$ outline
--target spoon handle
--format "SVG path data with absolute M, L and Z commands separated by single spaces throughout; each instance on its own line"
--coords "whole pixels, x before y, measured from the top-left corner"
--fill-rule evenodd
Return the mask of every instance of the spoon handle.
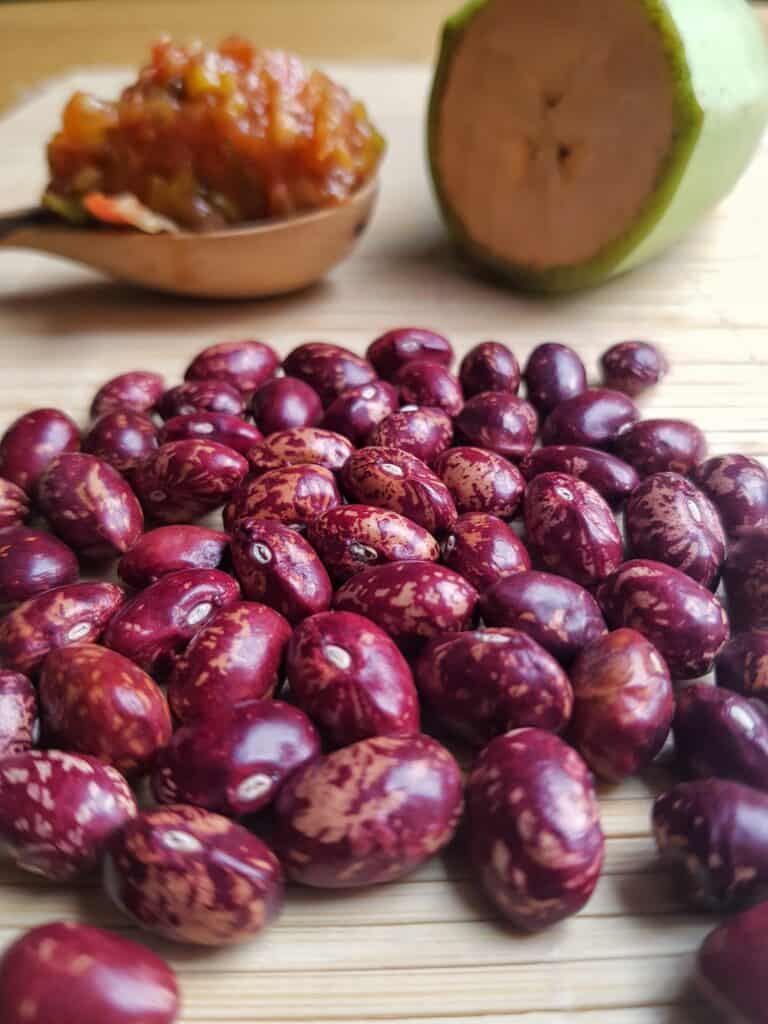
M 29 207 L 0 215 L 0 245 L 18 229 L 35 226 L 50 219 L 50 213 L 41 207 Z

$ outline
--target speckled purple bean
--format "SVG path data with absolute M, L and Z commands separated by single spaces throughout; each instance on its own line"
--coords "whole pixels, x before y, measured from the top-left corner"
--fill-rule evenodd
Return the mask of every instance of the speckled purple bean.
M 620 532 L 609 506 L 596 490 L 581 480 L 562 473 L 544 473 L 534 478 L 526 488 L 524 502 L 525 534 L 526 544 L 533 558 L 542 568 L 566 577 L 584 586 L 593 586 L 616 570 L 623 560 L 623 544 Z
M 426 645 L 416 664 L 415 675 L 419 693 L 445 729 L 477 746 L 483 746 L 496 736 L 517 728 L 530 726 L 559 733 L 570 719 L 573 701 L 571 686 L 567 676 L 556 660 L 527 635 L 517 630 L 503 629 L 482 629 L 436 637 Z
M 657 347 L 650 343 L 642 341 L 628 341 L 615 344 L 602 354 L 600 361 L 605 387 L 623 392 L 633 397 L 638 395 L 659 383 L 668 371 L 668 365 L 664 356 Z
M 104 885 L 115 904 L 139 925 L 170 940 L 206 946 L 225 946 L 247 940 L 270 924 L 280 913 L 283 897 L 283 874 L 274 853 L 259 839 L 237 823 L 204 809 L 183 805 L 170 805 L 141 813 L 110 840 L 104 863 Z
M 685 475 L 691 473 L 699 462 L 706 456 L 707 448 L 706 438 L 700 428 L 688 421 L 671 419 L 651 419 L 637 422 L 624 431 L 614 440 L 615 453 L 635 468 L 642 477 L 663 472 L 674 472 Z
M 597 639 L 583 650 L 569 670 L 575 701 L 568 737 L 593 771 L 602 779 L 616 783 L 645 769 L 661 750 L 669 734 L 675 703 L 669 670 L 657 649 L 635 630 L 624 628 Z
M 21 488 L 29 495 L 33 494 L 39 477 L 51 461 L 61 453 L 76 451 L 80 448 L 80 432 L 76 424 L 65 414 L 57 409 L 43 408 L 31 411 L 21 416 L 10 425 L 0 440 L 0 476 Z
M 284 616 L 262 604 L 249 602 L 239 602 L 218 611 L 203 629 L 199 631 L 176 662 L 168 684 L 168 696 L 175 715 L 182 722 L 205 718 L 240 702 L 270 697 L 274 692 L 285 647 L 291 635 L 291 629 Z
M 460 366 L 459 377 L 465 396 L 469 398 L 479 393 L 489 391 L 506 391 L 517 394 L 521 380 L 521 370 L 517 359 L 511 350 L 504 344 L 493 341 L 487 341 L 474 346 L 463 358 Z
M 324 467 L 311 464 L 298 464 L 271 470 L 261 475 L 247 477 L 235 492 L 224 513 L 225 528 L 230 531 L 240 519 L 253 517 L 274 520 L 293 526 L 304 526 L 329 509 L 341 505 L 341 498 L 332 472 Z
M 391 638 L 368 618 L 349 612 L 324 612 L 306 619 L 296 628 L 289 644 L 286 668 L 292 698 L 312 719 L 332 747 L 345 746 L 371 736 L 406 736 L 417 734 L 420 728 L 419 702 L 409 666 Z
M 710 458 L 696 467 L 692 475 L 694 481 L 715 505 L 727 534 L 736 535 L 740 529 L 764 526 L 768 528 L 768 469 L 757 459 L 738 454 L 728 454 Z
M 573 445 L 550 445 L 534 450 L 520 462 L 520 470 L 527 481 L 543 473 L 553 472 L 564 473 L 582 480 L 593 488 L 613 507 L 619 507 L 641 480 L 635 468 L 612 454 L 596 449 Z
M 199 720 L 184 725 L 175 732 L 171 741 L 155 758 L 152 776 L 152 791 L 159 804 L 186 803 L 229 816 L 241 817 L 257 813 L 272 803 L 281 787 L 292 772 L 320 755 L 321 745 L 316 729 L 304 712 L 289 704 L 263 699 L 222 706 Z
M 0 760 L 24 752 L 37 744 L 40 730 L 37 696 L 35 688 L 27 676 L 17 672 L 0 669 Z
M 317 426 L 323 418 L 323 407 L 319 396 L 315 390 L 304 381 L 294 377 L 280 377 L 269 381 L 258 388 L 251 398 L 250 410 L 259 429 L 266 435 L 291 429 Z
M 583 648 L 607 632 L 605 622 L 598 604 L 589 592 L 574 582 L 563 577 L 537 571 L 527 571 L 505 577 L 490 590 L 481 593 L 481 616 L 487 625 L 515 628 L 528 634 L 565 666 L 569 665 Z
M 398 513 L 373 506 L 350 504 L 330 509 L 308 524 L 307 539 L 317 552 L 333 581 L 338 584 L 371 565 L 398 561 L 419 560 L 437 561 L 440 554 L 438 543 L 427 530 Z
M 452 528 L 457 518 L 456 507 L 446 486 L 420 459 L 398 448 L 372 446 L 353 452 L 341 470 L 341 481 L 345 494 L 351 501 L 385 508 L 403 515 L 433 533 L 442 533 Z
M 538 411 L 541 416 L 545 416 L 558 405 L 583 393 L 587 388 L 587 377 L 583 362 L 574 350 L 560 343 L 548 342 L 539 345 L 530 354 L 524 372 L 528 399 Z
M 296 377 L 308 383 L 318 394 L 325 409 L 341 394 L 350 389 L 367 383 L 375 379 L 377 375 L 372 365 L 366 360 L 347 349 L 337 345 L 323 342 L 310 342 L 301 345 L 291 351 L 284 361 L 283 366 L 286 375 Z
M 638 420 L 640 413 L 634 402 L 624 393 L 607 389 L 588 389 L 558 404 L 549 414 L 543 425 L 541 436 L 543 445 L 572 445 L 602 448 L 612 445 L 620 434 Z
M 31 514 L 30 500 L 25 491 L 9 480 L 0 479 L 0 529 L 20 525 L 27 521 Z
M 90 643 L 98 640 L 108 623 L 123 603 L 125 595 L 120 587 L 104 582 L 72 583 L 46 591 L 24 602 L 0 620 L 0 663 L 3 667 L 28 674 L 34 673 L 48 653 L 53 649 L 75 643 Z
M 208 379 L 206 380 L 191 380 L 170 389 L 163 394 L 157 405 L 157 410 L 162 419 L 166 421 L 178 416 L 203 411 L 219 412 L 240 417 L 244 410 L 244 400 L 238 389 L 222 380 Z
M 143 589 L 164 576 L 183 569 L 218 569 L 226 557 L 229 539 L 223 532 L 199 526 L 179 525 L 159 527 L 142 535 L 137 542 L 121 559 L 117 567 L 120 578 L 127 584 L 136 589 Z
M 358 573 L 344 584 L 336 593 L 333 604 L 334 610 L 354 612 L 372 620 L 389 634 L 400 646 L 409 651 L 417 647 L 419 642 L 444 632 L 457 632 L 470 627 L 474 617 L 478 596 L 474 588 L 456 572 L 431 562 L 409 561 L 376 566 Z
M 728 780 L 710 778 L 680 783 L 656 799 L 652 814 L 653 831 L 662 861 L 675 873 L 681 893 L 694 906 L 717 911 L 736 909 L 757 903 L 768 896 L 768 831 L 764 828 L 768 814 L 768 793 Z
M 109 413 L 118 412 L 149 413 L 157 404 L 164 392 L 164 380 L 159 374 L 148 371 L 129 371 L 112 378 L 100 387 L 93 399 L 90 410 L 90 417 L 95 420 Z
M 430 408 L 405 408 L 389 415 L 373 428 L 369 436 L 369 446 L 396 448 L 410 453 L 430 467 L 440 455 L 449 448 L 453 440 L 453 425 L 450 418 L 443 410 Z
M 176 656 L 183 651 L 191 639 L 207 624 L 220 608 L 229 607 L 240 598 L 239 584 L 230 576 L 218 570 L 186 569 L 164 576 L 126 602 L 110 622 L 103 636 L 104 645 L 123 655 L 157 679 L 164 677 L 172 667 Z
M 532 450 L 538 428 L 538 416 L 533 406 L 523 399 L 507 391 L 490 391 L 478 393 L 468 400 L 455 420 L 457 436 L 461 443 L 487 449 L 509 458 L 522 458 Z
M 274 375 L 278 367 L 279 361 L 276 353 L 269 345 L 257 340 L 245 339 L 218 343 L 210 346 L 198 353 L 185 371 L 185 380 L 221 380 L 236 388 L 243 393 L 251 393 Z
M 346 437 L 337 433 L 318 428 L 306 427 L 282 431 L 272 434 L 261 443 L 253 448 L 249 454 L 249 462 L 252 473 L 259 474 L 275 469 L 297 464 L 312 464 L 321 466 L 334 472 L 339 472 L 355 448 Z
M 512 518 L 518 510 L 526 483 L 515 465 L 496 453 L 479 448 L 462 446 L 448 449 L 435 460 L 434 471 L 448 488 L 453 498 L 459 513 L 482 512 L 503 518 Z
M 400 368 L 395 378 L 402 404 L 442 409 L 450 418 L 456 416 L 461 410 L 464 401 L 461 386 L 457 378 L 440 364 L 429 360 L 410 361 Z
M 522 541 L 508 525 L 495 516 L 479 512 L 461 515 L 442 543 L 442 563 L 461 575 L 481 594 L 509 575 L 530 570 L 531 564 L 530 557 Z
M 766 1024 L 766 1007 L 768 1003 L 768 901 L 719 924 L 705 939 L 698 953 L 696 982 L 701 993 L 725 1020 L 745 1024 Z
M 725 645 L 715 661 L 715 677 L 717 685 L 750 698 L 759 698 L 768 705 L 768 631 L 748 631 L 736 635 Z
M 61 454 L 49 464 L 39 479 L 37 490 L 39 508 L 56 534 L 85 559 L 99 560 L 116 558 L 129 550 L 142 534 L 144 522 L 141 506 L 131 487 L 114 467 L 92 455 L 74 452 Z
M 388 882 L 403 877 L 446 845 L 453 836 L 463 808 L 461 776 L 455 760 L 447 750 L 430 737 L 420 735 L 409 737 L 372 737 L 341 749 L 298 770 L 283 787 L 276 804 L 275 848 L 290 878 L 301 883 L 324 888 L 344 888 Z
M 740 530 L 736 538 L 729 546 L 723 569 L 723 578 L 729 611 L 735 631 L 768 629 L 768 526 Z
M 242 455 L 247 455 L 252 448 L 264 439 L 260 430 L 240 417 L 224 413 L 205 411 L 173 417 L 164 424 L 158 435 L 160 444 L 178 440 L 197 439 L 216 442 L 232 449 Z
M 82 450 L 108 463 L 118 471 L 125 474 L 135 468 L 158 448 L 158 431 L 153 421 L 145 414 L 125 409 L 105 413 L 93 424 L 83 440 Z
M 6 854 L 20 868 L 55 881 L 66 881 L 92 872 L 98 867 L 109 839 L 137 814 L 137 805 L 128 783 L 118 771 L 94 758 L 52 750 L 29 750 L 0 761 L 0 839 Z
M 51 922 L 26 932 L 6 949 L 0 961 L 0 1017 L 5 1024 L 147 1024 L 174 1024 L 180 1007 L 178 984 L 172 971 L 159 957 L 142 946 L 120 936 L 83 924 L 68 922 Z
M 0 530 L 0 606 L 14 605 L 25 601 L 47 590 L 74 582 L 78 579 L 79 571 L 78 561 L 71 549 L 49 533 L 21 526 Z
M 238 520 L 232 530 L 231 541 L 232 558 L 236 575 L 242 584 L 244 596 L 249 600 L 266 603 L 288 619 L 293 624 L 330 606 L 333 590 L 329 576 L 318 555 L 306 540 L 290 527 L 274 520 L 246 517 Z
M 543 929 L 577 912 L 587 903 L 597 883 L 602 866 L 605 846 L 596 795 L 588 768 L 578 754 L 553 733 L 526 727 L 495 738 L 478 757 L 468 781 L 467 798 L 471 858 L 481 885 L 500 913 L 521 929 L 529 931 Z
M 386 380 L 393 380 L 400 369 L 409 362 L 419 360 L 428 360 L 450 368 L 454 355 L 450 341 L 442 335 L 428 329 L 405 327 L 388 331 L 374 340 L 368 348 L 366 355 L 380 377 Z
M 325 429 L 333 431 L 349 439 L 354 446 L 366 444 L 370 434 L 380 422 L 398 409 L 399 405 L 397 389 L 393 385 L 382 380 L 375 380 L 344 392 L 328 407 L 322 424 Z
M 188 439 L 169 442 L 163 445 L 132 473 L 131 478 L 135 490 L 148 517 L 161 523 L 185 523 L 202 517 L 224 504 L 238 487 L 248 472 L 248 461 L 233 449 L 213 441 Z

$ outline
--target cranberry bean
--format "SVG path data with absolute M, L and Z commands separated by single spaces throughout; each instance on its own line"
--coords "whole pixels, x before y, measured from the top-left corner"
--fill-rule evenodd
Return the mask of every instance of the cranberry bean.
M 0 476 L 32 495 L 40 476 L 51 461 L 60 453 L 80 450 L 80 433 L 75 423 L 66 415 L 57 409 L 43 408 L 26 413 L 12 423 L 0 440 Z
M 250 409 L 256 423 L 263 434 L 267 435 L 291 429 L 317 426 L 323 418 L 323 408 L 318 394 L 311 386 L 298 378 L 290 377 L 281 377 L 269 381 L 261 386 L 253 395 L 250 404 Z
M 248 453 L 251 471 L 256 474 L 294 464 L 312 464 L 324 467 L 334 472 L 339 472 L 355 448 L 346 437 L 331 431 L 308 427 L 287 430 L 272 434 Z
M 645 479 L 633 492 L 626 508 L 625 521 L 629 547 L 634 557 L 646 558 L 672 565 L 710 589 L 716 589 L 725 555 L 725 538 L 720 520 L 712 503 L 685 477 L 676 473 L 657 473 Z
M 594 641 L 581 652 L 570 670 L 575 702 L 569 737 L 592 770 L 603 779 L 616 782 L 642 771 L 660 752 L 668 736 L 675 706 L 669 670 L 656 648 L 634 629 L 617 630 Z
M 69 548 L 50 534 L 41 531 L 19 526 L 0 531 L 0 605 L 16 605 L 48 590 L 74 582 L 78 579 L 79 569 L 77 559 Z
M 176 655 L 182 652 L 191 639 L 210 621 L 219 609 L 229 607 L 239 599 L 239 586 L 233 578 L 218 570 L 186 569 L 164 576 L 125 603 L 108 625 L 103 638 L 104 645 L 123 655 L 150 674 L 164 677 L 172 666 Z
M 170 739 L 172 731 L 170 714 L 165 696 L 152 679 L 130 661 L 115 652 L 93 644 L 83 644 L 61 648 L 50 653 L 44 662 L 39 685 L 40 700 L 46 732 L 56 746 L 69 751 L 95 756 L 130 777 L 140 776 L 148 770 L 154 756 Z
M 376 372 L 369 362 L 341 346 L 320 342 L 310 342 L 299 346 L 290 353 L 283 362 L 283 368 L 286 374 L 301 379 L 314 388 L 326 409 L 340 394 L 351 388 L 366 384 L 376 378 Z
M 0 761 L 4 758 L 24 752 L 37 744 L 39 737 L 39 722 L 37 696 L 34 686 L 24 674 L 0 669 Z
M 610 446 L 622 432 L 639 419 L 639 410 L 631 399 L 621 392 L 605 389 L 587 389 L 560 403 L 550 412 L 542 427 L 542 444 L 547 445 L 572 445 L 602 448 Z
M 601 357 L 600 362 L 605 387 L 623 392 L 634 397 L 659 383 L 668 371 L 668 364 L 662 353 L 651 343 L 640 341 L 628 341 L 613 345 Z
M 283 880 L 279 863 L 267 846 L 243 827 L 207 810 L 183 805 L 172 805 L 141 813 L 111 839 L 104 864 L 104 884 L 115 904 L 141 926 L 171 940 L 207 946 L 222 946 L 244 941 L 267 926 L 280 912 L 283 896 Z
M 393 385 L 383 381 L 375 380 L 344 392 L 328 407 L 323 422 L 323 427 L 346 437 L 355 445 L 364 445 L 375 427 L 384 419 L 399 408 L 397 389 Z
M 308 524 L 307 538 L 318 554 L 334 582 L 341 583 L 360 571 L 372 565 L 398 561 L 421 560 L 437 561 L 440 551 L 437 542 L 427 530 L 395 512 L 372 506 L 351 504 L 336 507 L 324 513 Z
M 198 439 L 216 442 L 232 449 L 242 455 L 247 455 L 252 448 L 263 440 L 261 432 L 258 428 L 239 417 L 224 413 L 208 412 L 197 412 L 174 417 L 166 422 L 159 432 L 160 445 L 179 440 Z
M 115 558 L 129 550 L 142 534 L 144 521 L 141 507 L 134 492 L 118 471 L 107 463 L 91 455 L 79 453 L 62 453 L 50 463 L 38 481 L 38 505 L 54 531 L 84 558 L 96 560 Z
M 238 389 L 222 380 L 210 379 L 208 380 L 191 380 L 170 389 L 163 394 L 157 406 L 158 413 L 166 421 L 177 416 L 203 411 L 216 412 L 239 416 L 244 412 L 244 400 Z
M 215 712 L 176 731 L 170 743 L 156 756 L 152 777 L 153 794 L 160 803 L 187 803 L 229 816 L 240 817 L 257 813 L 272 803 L 284 782 L 292 772 L 320 755 L 320 741 L 314 726 L 302 711 L 288 704 L 265 699 L 218 707 Z
M 677 876 L 679 888 L 687 900 L 695 906 L 715 910 L 728 910 L 748 906 L 765 898 L 768 891 L 768 833 L 764 827 L 768 812 L 768 793 L 729 780 L 706 779 L 680 783 L 656 799 L 653 809 L 653 829 L 661 859 Z
M 290 623 L 295 623 L 330 606 L 333 590 L 328 574 L 317 554 L 307 541 L 293 529 L 272 520 L 248 517 L 238 520 L 232 530 L 231 548 L 234 568 L 247 599 L 264 602 L 286 617 Z
M 697 981 L 700 991 L 725 1019 L 744 1024 L 766 1024 L 765 1008 L 768 1004 L 768 901 L 725 921 L 707 935 L 699 951 L 697 965 Z
M 248 464 L 245 458 L 231 448 L 213 441 L 189 439 L 165 443 L 139 467 L 132 474 L 133 485 L 148 517 L 162 523 L 185 523 L 201 517 L 218 508 L 228 500 L 244 478 L 248 470 Z
M 463 807 L 461 778 L 458 766 L 448 751 L 430 737 L 420 735 L 409 737 L 372 737 L 348 746 L 301 768 L 285 784 L 276 803 L 275 847 L 290 878 L 303 884 L 327 888 L 344 888 L 388 882 L 404 876 L 447 844 L 455 832 Z
M 347 497 L 352 501 L 382 507 L 401 514 L 433 533 L 440 533 L 451 529 L 457 518 L 456 508 L 447 487 L 421 460 L 409 453 L 396 448 L 372 446 L 358 450 L 351 455 L 341 471 L 341 482 Z
M 741 528 L 768 526 L 768 470 L 759 460 L 738 454 L 729 454 L 711 458 L 697 466 L 692 473 L 694 481 L 715 505 L 728 535 L 736 535 Z
M 29 750 L 0 761 L 0 839 L 6 852 L 18 867 L 55 881 L 66 881 L 94 871 L 98 867 L 109 839 L 137 814 L 137 805 L 128 783 L 118 771 L 94 758 L 51 750 Z
M 247 517 L 274 519 L 287 524 L 304 526 L 324 512 L 341 504 L 341 498 L 332 472 L 324 467 L 311 464 L 298 464 L 272 470 L 257 477 L 247 477 L 234 495 L 224 514 L 225 527 L 231 530 L 238 520 Z
M 462 576 L 479 592 L 483 593 L 507 576 L 531 569 L 530 557 L 523 543 L 509 526 L 497 517 L 481 513 L 469 513 L 459 517 L 453 529 L 442 543 L 442 563 Z
M 538 428 L 538 418 L 534 407 L 521 398 L 508 392 L 490 391 L 477 394 L 468 400 L 455 421 L 457 433 L 462 443 L 488 449 L 509 458 L 520 458 L 529 453 L 533 446 Z
M 31 511 L 29 498 L 23 489 L 8 480 L 0 479 L 0 529 L 20 525 L 30 517 Z
M 454 447 L 444 452 L 435 460 L 434 471 L 448 488 L 454 500 L 459 513 L 484 512 L 503 518 L 511 518 L 517 511 L 521 501 L 525 485 L 522 475 L 516 466 L 494 452 L 472 447 Z
M 768 632 L 752 631 L 736 635 L 725 645 L 715 662 L 715 676 L 717 685 L 750 698 L 758 698 L 768 703 Z
M 71 584 L 46 591 L 24 602 L 0 620 L 0 663 L 6 668 L 29 674 L 33 673 L 51 650 L 74 643 L 95 642 L 124 601 L 125 595 L 121 588 L 110 583 L 88 582 Z
M 715 777 L 733 780 L 768 791 L 768 712 L 760 702 L 749 700 L 735 693 L 706 684 L 694 684 L 680 689 L 673 726 L 676 758 L 681 773 L 688 778 L 708 778 Z
M 547 573 L 526 571 L 507 576 L 490 590 L 481 592 L 481 612 L 483 620 L 488 625 L 514 628 L 528 634 L 563 665 L 568 666 L 580 651 L 590 643 L 606 633 L 606 627 L 600 608 L 590 593 L 570 580 Z
M 90 415 L 93 420 L 98 419 L 108 413 L 121 412 L 129 412 L 141 414 L 148 413 L 157 405 L 164 392 L 164 380 L 159 374 L 148 371 L 130 371 L 112 378 L 100 387 L 91 404 Z
M 545 416 L 561 403 L 580 395 L 587 390 L 587 379 L 584 364 L 574 350 L 563 344 L 549 342 L 537 346 L 530 355 L 525 368 L 524 378 L 526 382 L 528 399 L 538 411 L 541 416 Z
M 323 612 L 304 620 L 296 629 L 288 647 L 287 674 L 292 698 L 314 720 L 331 746 L 345 746 L 371 736 L 407 736 L 419 733 L 420 719 L 418 698 L 408 664 L 390 637 L 370 620 L 350 612 Z
M 623 546 L 621 535 L 609 506 L 597 491 L 581 480 L 561 473 L 544 473 L 534 478 L 526 489 L 524 503 L 526 541 L 533 558 L 545 568 L 585 586 L 592 586 L 615 571 L 622 562 Z
M 428 360 L 447 367 L 451 365 L 454 355 L 451 344 L 447 338 L 431 330 L 406 327 L 388 331 L 373 341 L 369 347 L 366 354 L 379 376 L 387 380 L 393 380 L 401 368 L 409 362 L 417 360 Z
M 519 363 L 512 351 L 503 343 L 488 341 L 477 345 L 466 354 L 461 363 L 459 376 L 461 385 L 467 398 L 486 391 L 508 391 L 516 395 L 520 386 L 521 374 Z
M 738 536 L 729 547 L 726 560 L 723 567 L 723 576 L 729 611 L 736 631 L 768 629 L 768 527 L 757 527 L 740 531 Z
M 275 351 L 268 345 L 260 341 L 248 339 L 222 342 L 208 347 L 196 356 L 185 371 L 185 381 L 214 379 L 224 381 L 244 393 L 249 393 L 258 388 L 274 375 L 279 365 L 279 360 Z
M 377 425 L 370 434 L 369 441 L 371 446 L 396 448 L 408 452 L 428 465 L 432 465 L 439 456 L 450 447 L 453 439 L 453 425 L 448 415 L 440 409 L 426 408 L 403 409 L 388 416 Z
M 472 631 L 436 637 L 427 644 L 417 662 L 415 674 L 419 692 L 436 715 L 441 725 L 450 732 L 478 746 L 483 746 L 494 737 L 523 726 L 533 726 L 558 733 L 567 723 L 572 710 L 573 696 L 568 678 L 557 662 L 525 633 L 509 629 L 479 629 Z
M 193 525 L 175 525 L 159 527 L 142 535 L 134 546 L 123 556 L 118 564 L 118 574 L 125 583 L 136 589 L 143 589 L 164 576 L 183 569 L 218 569 L 226 557 L 229 539 L 224 532 Z
M 526 931 L 541 929 L 577 912 L 588 902 L 600 874 L 605 849 L 596 796 L 589 771 L 579 755 L 556 736 L 540 729 L 524 728 L 497 737 L 480 753 L 470 776 L 467 793 L 470 845 L 473 864 L 486 894 L 504 917 Z
M 725 611 L 719 601 L 704 587 L 675 568 L 652 560 L 636 559 L 625 563 L 598 588 L 598 599 L 611 628 L 629 627 L 643 634 L 659 650 L 675 679 L 695 678 L 709 671 L 716 657 L 728 639 L 729 625 Z
M 158 448 L 158 431 L 153 421 L 144 414 L 126 409 L 105 413 L 94 423 L 84 438 L 82 447 L 83 451 L 108 463 L 121 473 L 126 473 L 135 468 Z
M 334 601 L 334 610 L 355 612 L 370 619 L 382 628 L 400 645 L 412 649 L 419 640 L 430 638 L 442 632 L 457 632 L 469 627 L 473 621 L 478 595 L 474 588 L 457 573 L 431 562 L 408 561 L 376 566 L 356 574 L 337 591 Z
M 157 1024 L 172 1024 L 177 1018 L 180 1003 L 177 981 L 171 969 L 153 953 L 132 941 L 87 925 L 68 922 L 53 922 L 35 928 L 23 935 L 7 948 L 0 962 L 0 1016 L 5 1024 Z
M 401 402 L 405 405 L 438 408 L 442 410 L 450 417 L 458 415 L 463 405 L 463 394 L 458 379 L 443 366 L 429 360 L 415 360 L 407 363 L 399 370 L 395 378 L 399 391 Z
M 270 697 L 275 689 L 284 649 L 291 635 L 290 626 L 283 616 L 260 603 L 238 602 L 217 612 L 204 628 L 199 631 L 176 662 L 168 686 L 168 696 L 175 715 L 183 722 L 206 718 L 219 710 L 247 700 Z
M 593 488 L 613 507 L 621 506 L 640 480 L 636 469 L 615 456 L 601 450 L 572 445 L 551 445 L 537 449 L 524 458 L 520 464 L 520 470 L 527 481 L 543 473 L 553 472 L 564 473 L 582 480 Z
M 686 475 L 706 456 L 707 446 L 703 432 L 695 425 L 686 421 L 670 419 L 653 419 L 636 422 L 615 439 L 615 452 L 636 469 L 641 477 L 668 471 Z

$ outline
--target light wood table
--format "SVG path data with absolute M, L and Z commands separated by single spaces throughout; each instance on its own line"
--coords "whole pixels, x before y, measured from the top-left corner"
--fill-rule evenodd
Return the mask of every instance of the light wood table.
M 23 409 L 50 404 L 66 408 L 84 421 L 91 394 L 107 376 L 133 367 L 157 367 L 175 382 L 196 350 L 215 339 L 262 336 L 284 352 L 303 340 L 326 338 L 362 351 L 375 334 L 398 323 L 421 323 L 447 332 L 461 352 L 477 341 L 492 336 L 509 342 L 522 360 L 536 342 L 557 338 L 577 346 L 594 375 L 599 352 L 618 338 L 649 337 L 663 344 L 673 367 L 667 382 L 643 404 L 645 415 L 690 417 L 706 428 L 712 449 L 768 455 L 766 258 L 768 147 L 733 196 L 675 250 L 653 265 L 591 293 L 550 301 L 525 298 L 497 289 L 466 274 L 447 246 L 430 194 L 423 156 L 423 112 L 429 74 L 424 66 L 330 67 L 367 101 L 390 141 L 379 211 L 356 256 L 318 287 L 286 300 L 232 304 L 182 301 L 122 288 L 74 266 L 23 253 L 0 253 L 0 428 Z M 180 972 L 185 998 L 184 1022 L 269 1024 L 394 1022 L 410 1024 L 703 1024 L 707 1014 L 691 1000 L 688 984 L 693 953 L 714 919 L 687 913 L 657 863 L 649 829 L 649 797 L 669 781 L 661 766 L 647 778 L 602 791 L 603 824 L 608 837 L 606 870 L 592 901 L 574 920 L 527 939 L 500 926 L 474 884 L 459 852 L 437 858 L 403 883 L 343 895 L 292 889 L 283 919 L 263 938 L 234 950 L 207 955 L 154 942 Z M 119 74 L 70 75 L 0 123 L 0 152 L 14 155 L 0 166 L 0 208 L 33 199 L 44 177 L 40 150 L 67 93 L 77 85 L 112 93 Z M 127 923 L 91 883 L 72 891 L 56 888 L 6 868 L 0 869 L 0 946 L 30 926 L 65 915 L 124 930 Z M 0 33 L 5 43 L 14 18 L 17 45 L 25 17 L 33 24 L 40 5 L 0 10 Z M 116 54 L 104 29 L 95 39 L 105 59 Z M 66 8 L 84 10 L 92 5 L 62 4 L 48 7 L 53 20 Z M 439 3 L 387 3 L 389 12 Z M 151 5 L 137 4 L 130 11 L 140 24 Z M 359 4 L 341 5 L 381 12 L 385 4 Z

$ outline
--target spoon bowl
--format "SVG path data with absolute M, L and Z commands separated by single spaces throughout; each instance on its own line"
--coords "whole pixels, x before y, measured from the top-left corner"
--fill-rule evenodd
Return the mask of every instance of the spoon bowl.
M 0 248 L 31 249 L 73 260 L 123 281 L 174 294 L 217 299 L 258 298 L 290 293 L 317 281 L 349 254 L 371 218 L 379 188 L 375 178 L 352 195 L 345 203 L 298 216 L 207 233 L 180 232 L 150 235 L 134 229 L 94 227 L 71 227 L 36 208 L 0 218 Z

